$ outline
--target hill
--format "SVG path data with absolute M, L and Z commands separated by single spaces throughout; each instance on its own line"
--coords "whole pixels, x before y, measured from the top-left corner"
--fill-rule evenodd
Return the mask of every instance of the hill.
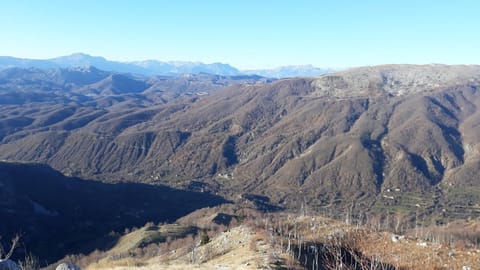
M 359 68 L 314 78 L 287 79 L 264 84 L 256 82 L 224 84 L 208 95 L 187 99 L 176 99 L 166 103 L 152 87 L 142 92 L 125 95 L 111 89 L 83 98 L 61 97 L 66 100 L 28 102 L 28 107 L 15 105 L 2 107 L 0 159 L 46 163 L 66 174 L 112 182 L 117 180 L 150 183 L 161 183 L 176 187 L 220 193 L 234 200 L 253 199 L 256 203 L 295 208 L 306 205 L 318 212 L 352 208 L 373 212 L 395 211 L 416 212 L 431 216 L 435 214 L 437 220 L 479 215 L 477 173 L 479 166 L 478 135 L 480 67 L 476 66 L 453 66 L 433 65 L 423 66 L 394 65 Z M 180 85 L 175 81 L 194 79 L 191 88 L 206 81 L 193 75 L 169 80 L 165 85 Z M 116 77 L 106 76 L 106 82 L 114 88 Z M 15 76 L 8 76 L 7 85 L 16 84 Z M 153 83 L 143 81 L 141 89 Z M 136 87 L 126 87 L 136 93 Z M 128 86 L 120 81 L 118 86 Z
M 2 239 L 8 239 L 16 233 L 23 235 L 24 248 L 36 255 L 44 261 L 52 262 L 70 253 L 88 253 L 96 249 L 108 248 L 111 243 L 115 243 L 118 239 L 114 232 L 123 232 L 125 228 L 139 227 L 150 221 L 159 222 L 171 222 L 197 209 L 220 204 L 226 202 L 223 198 L 209 194 L 178 190 L 158 185 L 154 186 L 134 183 L 113 185 L 99 182 L 67 177 L 45 165 L 10 163 L 0 162 L 0 215 L 5 222 L 0 222 L 0 230 Z
M 66 261 L 73 260 L 87 269 L 191 269 L 332 269 L 342 268 L 353 269 L 459 269 L 469 267 L 473 269 L 480 263 L 478 255 L 480 251 L 473 242 L 465 241 L 470 235 L 462 239 L 455 239 L 454 233 L 444 226 L 439 232 L 426 227 L 421 230 L 404 230 L 394 233 L 377 229 L 383 224 L 348 224 L 320 216 L 287 214 L 275 214 L 263 215 L 258 214 L 244 218 L 242 224 L 232 226 L 216 233 L 210 232 L 209 241 L 202 242 L 199 235 L 190 235 L 173 240 L 151 243 L 140 248 L 131 248 L 128 253 L 115 247 L 105 252 L 95 252 L 86 256 L 64 258 Z M 136 239 L 147 232 L 152 234 L 162 227 L 181 229 L 182 225 L 166 225 L 160 226 L 150 225 L 121 236 L 120 242 L 125 242 L 129 239 Z M 474 233 L 478 236 L 478 221 L 468 221 L 456 227 L 466 229 L 465 234 Z M 151 238 L 147 235 L 145 241 Z

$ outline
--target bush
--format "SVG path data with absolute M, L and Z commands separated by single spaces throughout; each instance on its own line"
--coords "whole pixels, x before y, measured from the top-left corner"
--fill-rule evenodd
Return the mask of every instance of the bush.
M 209 241 L 210 243 L 210 239 L 205 229 L 202 233 L 201 238 L 200 245 L 204 245 L 208 243 Z

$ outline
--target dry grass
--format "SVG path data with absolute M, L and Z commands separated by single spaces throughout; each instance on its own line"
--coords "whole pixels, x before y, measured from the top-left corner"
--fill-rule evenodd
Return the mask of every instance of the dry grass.
M 138 268 L 143 267 L 147 265 L 142 259 L 129 257 L 128 258 L 124 258 L 117 260 L 102 260 L 96 263 L 90 264 L 86 269 L 90 270 L 101 269 L 123 268 Z
M 374 233 L 365 235 L 358 244 L 358 248 L 368 257 L 374 257 L 384 262 L 386 262 L 398 268 L 417 269 L 462 269 L 463 265 L 472 267 L 480 265 L 480 250 L 470 249 L 466 250 L 456 249 L 455 247 L 442 244 L 438 244 L 431 242 L 427 242 L 413 238 L 406 238 L 397 242 L 392 241 L 392 234 L 388 233 Z
M 407 234 L 413 236 L 437 243 L 452 245 L 458 248 L 480 248 L 480 220 L 468 220 L 464 221 L 458 220 L 444 225 L 435 225 L 422 228 L 413 229 L 408 231 Z
M 183 246 L 146 261 L 139 260 L 130 258 L 113 262 L 109 261 L 90 265 L 87 269 L 91 270 L 110 269 L 124 270 L 137 269 L 141 270 L 172 269 L 254 269 L 267 268 L 268 262 L 267 251 L 269 247 L 265 241 L 261 241 L 262 237 L 258 235 L 255 231 L 245 226 L 239 226 L 217 236 L 207 244 L 202 246 Z M 254 249 L 252 249 L 252 239 L 256 239 Z
M 358 225 L 354 226 L 335 220 L 317 216 L 301 216 L 284 214 L 266 215 L 258 214 L 252 219 L 246 218 L 243 224 L 229 229 L 216 235 L 210 235 L 211 242 L 200 246 L 200 238 L 189 236 L 152 247 L 153 253 L 144 252 L 140 255 L 98 260 L 85 268 L 91 270 L 114 269 L 120 270 L 179 269 L 304 269 L 299 260 L 298 251 L 303 248 L 303 257 L 309 246 L 323 247 L 323 259 L 329 257 L 328 252 L 339 252 L 343 249 L 353 254 L 355 260 L 369 269 L 417 269 L 433 270 L 444 269 L 461 269 L 465 265 L 475 269 L 480 263 L 480 251 L 477 246 L 468 245 L 455 242 L 426 241 L 423 237 L 410 234 L 393 239 L 394 234 Z M 459 233 L 463 231 L 465 235 L 474 235 L 480 227 L 478 222 L 469 221 L 445 226 L 430 227 L 422 229 L 438 234 Z M 131 233 L 122 239 L 113 250 L 119 253 L 135 246 L 134 242 L 148 235 L 148 229 L 143 228 Z M 336 269 L 337 257 L 324 264 L 330 264 L 328 269 Z M 203 217 L 211 217 L 210 212 Z M 376 262 L 373 268 L 371 262 Z M 465 234 L 467 230 L 471 234 Z
M 434 242 L 410 236 L 400 236 L 401 240 L 392 240 L 393 233 L 385 232 L 376 232 L 366 227 L 358 226 L 350 226 L 340 222 L 319 217 L 304 217 L 290 221 L 291 224 L 295 224 L 299 231 L 297 234 L 302 235 L 304 242 L 328 243 L 333 235 L 341 235 L 342 240 L 340 244 L 347 248 L 355 250 L 361 253 L 366 259 L 379 261 L 399 269 L 462 269 L 463 266 L 468 266 L 472 269 L 480 265 L 480 248 L 473 246 L 458 245 L 458 242 L 450 244 L 443 242 Z M 467 223 L 464 227 L 457 224 L 447 226 L 441 231 L 442 227 L 430 228 L 430 232 L 436 229 L 435 233 L 441 235 L 460 233 L 459 228 L 463 228 L 464 235 L 478 235 L 479 222 L 475 223 Z M 465 228 L 469 228 L 470 234 L 466 232 Z
M 147 245 L 151 243 L 156 243 L 165 242 L 168 237 L 182 238 L 189 234 L 194 234 L 195 230 L 191 227 L 181 226 L 173 224 L 166 225 L 158 226 L 152 225 L 143 227 L 128 234 L 121 238 L 118 242 L 108 253 L 115 254 L 122 254 L 130 251 L 136 248 L 141 247 Z

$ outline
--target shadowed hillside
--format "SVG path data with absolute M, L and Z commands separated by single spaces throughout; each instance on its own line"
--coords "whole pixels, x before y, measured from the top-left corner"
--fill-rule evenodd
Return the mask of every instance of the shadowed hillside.
M 44 165 L 0 163 L 0 214 L 2 218 L 0 229 L 3 238 L 8 240 L 11 235 L 18 233 L 22 234 L 26 249 L 39 257 L 50 261 L 58 259 L 70 253 L 90 252 L 95 248 L 106 248 L 101 241 L 96 241 L 113 231 L 122 232 L 126 228 L 141 226 L 150 221 L 159 222 L 173 221 L 197 209 L 220 204 L 226 202 L 223 198 L 208 194 L 177 190 L 163 186 L 154 186 L 143 184 L 130 183 L 126 184 L 106 184 L 99 182 L 66 177 Z

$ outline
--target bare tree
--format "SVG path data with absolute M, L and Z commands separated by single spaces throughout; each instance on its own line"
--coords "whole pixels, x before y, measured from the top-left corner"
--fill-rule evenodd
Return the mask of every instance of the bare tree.
M 399 212 L 395 215 L 395 219 L 394 232 L 397 233 L 403 233 L 403 228 L 401 228 L 403 225 L 405 217 L 405 214 Z
M 0 259 L 3 260 L 8 260 L 13 254 L 14 250 L 18 247 L 20 239 L 21 238 L 19 234 L 16 234 L 12 239 L 9 251 L 7 254 L 2 244 L 0 242 Z M 0 235 L 0 239 L 1 241 L 1 237 Z
M 39 264 L 38 259 L 31 254 L 26 254 L 24 260 L 19 261 L 19 269 L 22 270 L 36 270 L 40 269 L 40 265 Z

